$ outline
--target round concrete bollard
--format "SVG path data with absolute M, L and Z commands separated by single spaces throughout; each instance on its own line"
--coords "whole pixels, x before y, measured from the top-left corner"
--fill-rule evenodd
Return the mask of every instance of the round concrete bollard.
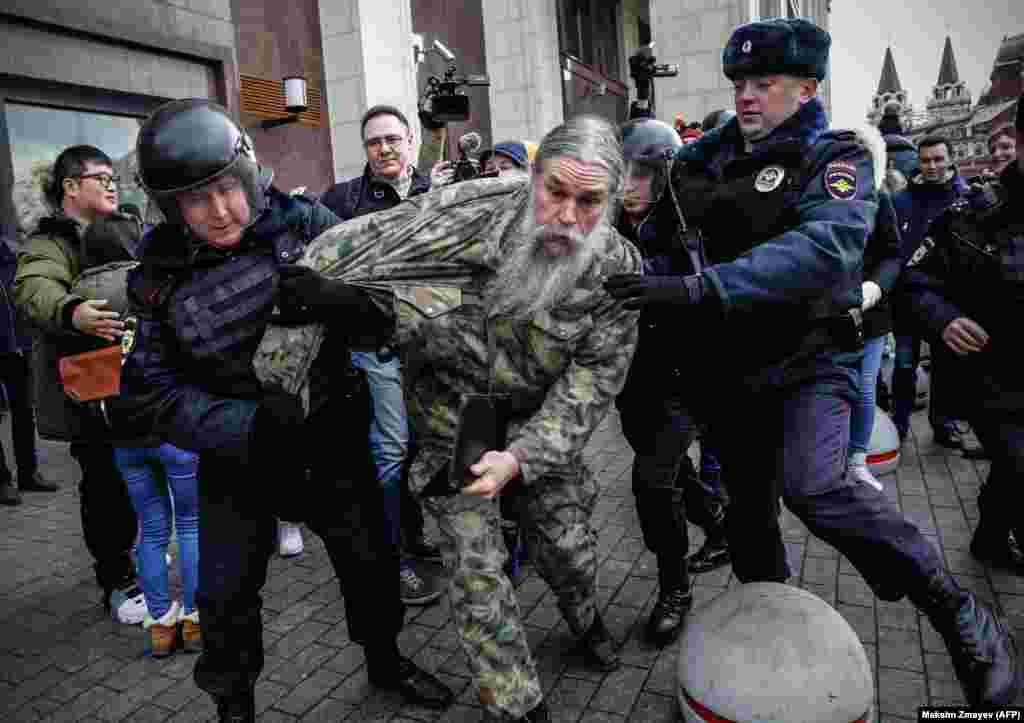
M 876 408 L 874 422 L 867 455 L 867 464 L 872 474 L 877 477 L 894 471 L 899 466 L 901 446 L 898 433 L 894 424 L 888 414 L 879 408 Z
M 801 589 L 777 583 L 751 583 L 732 588 L 690 614 L 681 639 L 678 672 L 678 694 L 684 722 L 695 723 L 869 723 L 875 721 L 874 688 L 871 666 L 856 633 L 839 613 L 816 595 Z

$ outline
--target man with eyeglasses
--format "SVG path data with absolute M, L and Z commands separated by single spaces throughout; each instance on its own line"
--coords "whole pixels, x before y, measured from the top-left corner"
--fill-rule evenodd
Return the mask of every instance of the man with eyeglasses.
M 41 220 L 20 251 L 13 287 L 14 302 L 34 326 L 33 378 L 39 435 L 45 438 L 71 442 L 70 451 L 83 472 L 79 486 L 80 509 L 85 544 L 93 558 L 97 581 L 103 591 L 103 603 L 117 621 L 128 624 L 141 624 L 147 612 L 144 597 L 136 582 L 136 572 L 130 553 L 137 533 L 137 519 L 125 485 L 114 463 L 112 442 L 105 424 L 65 397 L 58 375 L 58 356 L 84 351 L 117 341 L 125 327 L 104 299 L 85 299 L 69 293 L 77 277 L 88 267 L 104 261 L 85 257 L 94 243 L 95 229 L 110 222 L 122 222 L 137 244 L 138 223 L 118 214 L 118 189 L 111 159 L 99 149 L 85 144 L 67 148 L 57 157 L 45 195 L 53 214 Z
M 409 431 L 401 378 L 400 360 L 390 347 L 352 351 L 353 364 L 366 373 L 373 405 L 370 442 L 384 498 L 386 519 L 392 542 L 403 551 L 400 573 L 402 601 L 408 605 L 426 605 L 440 597 L 440 586 L 430 576 L 422 576 L 413 564 L 413 558 L 440 562 L 440 554 L 436 546 L 425 539 L 423 532 L 424 519 L 418 502 L 410 494 L 403 470 L 409 449 Z M 419 173 L 411 162 L 413 147 L 412 132 L 406 116 L 395 106 L 377 105 L 366 111 L 361 120 L 361 131 L 367 162 L 363 175 L 335 185 L 325 192 L 320 200 L 343 221 L 393 207 L 405 199 L 430 191 L 430 178 Z

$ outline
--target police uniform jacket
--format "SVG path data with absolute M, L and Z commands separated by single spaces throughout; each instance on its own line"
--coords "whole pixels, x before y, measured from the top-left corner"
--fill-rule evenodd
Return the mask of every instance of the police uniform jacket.
M 673 177 L 688 222 L 702 231 L 704 252 L 710 265 L 702 271 L 728 322 L 728 345 L 733 352 L 719 356 L 745 368 L 762 368 L 794 354 L 838 346 L 838 320 L 863 302 L 861 288 L 865 243 L 874 226 L 878 205 L 874 177 L 874 162 L 868 148 L 851 131 L 828 132 L 824 106 L 813 98 L 765 139 L 749 146 L 742 137 L 736 117 L 678 152 Z
M 1017 163 L 1012 163 L 988 188 L 983 202 L 975 198 L 962 200 L 943 213 L 933 224 L 925 241 L 912 258 L 906 274 L 906 283 L 912 312 L 928 331 L 934 344 L 942 344 L 941 335 L 950 322 L 959 317 L 971 318 L 988 333 L 990 341 L 982 351 L 955 358 L 957 385 L 961 392 L 960 403 L 971 407 L 1024 413 L 1024 379 L 1020 342 L 1020 320 L 1024 314 L 1024 178 Z
M 130 275 L 128 285 L 131 313 L 137 317 L 136 340 L 123 368 L 122 394 L 110 408 L 115 425 L 150 426 L 165 440 L 179 447 L 204 453 L 214 451 L 223 458 L 243 463 L 249 461 L 249 440 L 253 416 L 264 392 L 252 369 L 252 358 L 273 313 L 278 287 L 277 266 L 297 261 L 308 242 L 339 221 L 324 205 L 301 196 L 291 197 L 271 186 L 267 190 L 266 209 L 244 233 L 239 246 L 223 251 L 191 239 L 178 225 L 162 224 L 147 239 L 141 266 Z

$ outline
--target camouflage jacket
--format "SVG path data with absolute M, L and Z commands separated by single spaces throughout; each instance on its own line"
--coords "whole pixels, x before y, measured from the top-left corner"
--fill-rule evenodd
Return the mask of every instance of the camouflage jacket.
M 508 446 L 522 461 L 522 475 L 527 484 L 546 476 L 579 476 L 582 449 L 623 385 L 637 340 L 637 313 L 626 310 L 603 290 L 603 280 L 614 273 L 641 273 L 641 258 L 637 248 L 610 229 L 601 256 L 565 303 L 526 322 L 488 314 L 481 296 L 507 248 L 521 241 L 529 190 L 521 177 L 462 182 L 409 200 L 392 209 L 348 221 L 324 233 L 307 248 L 302 264 L 366 289 L 394 323 L 392 342 L 403 350 L 406 399 L 420 450 L 410 470 L 413 487 L 421 490 L 449 461 L 462 394 L 492 392 L 511 395 L 514 408 L 508 430 Z M 253 362 L 258 377 L 270 388 L 299 394 L 324 330 L 320 326 L 271 327 L 267 332 Z M 491 384 L 489 340 L 494 350 L 493 388 Z

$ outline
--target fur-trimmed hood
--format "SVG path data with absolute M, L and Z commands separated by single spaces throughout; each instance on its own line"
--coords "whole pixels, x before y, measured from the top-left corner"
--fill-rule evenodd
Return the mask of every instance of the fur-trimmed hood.
M 887 163 L 887 147 L 884 138 L 875 126 L 868 124 L 850 129 L 861 143 L 866 146 L 872 158 L 874 170 L 875 191 L 881 190 L 886 177 Z

